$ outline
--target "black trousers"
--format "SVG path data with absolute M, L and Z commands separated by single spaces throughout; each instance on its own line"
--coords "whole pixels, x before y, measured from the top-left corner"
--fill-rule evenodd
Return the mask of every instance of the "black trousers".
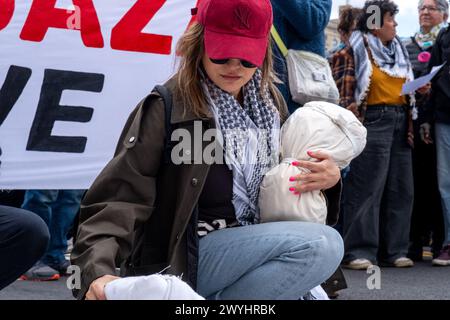
M 438 187 L 437 174 L 436 144 L 425 145 L 420 139 L 419 126 L 415 123 L 415 147 L 413 151 L 414 195 L 415 193 L 411 224 L 410 243 L 409 254 L 412 259 L 420 259 L 422 255 L 423 246 L 428 246 L 431 239 L 433 255 L 439 254 L 441 248 L 445 237 L 443 215 L 440 194 Z
M 50 237 L 48 229 L 46 225 L 42 219 L 34 213 L 21 209 L 10 207 L 0 206 L 0 290 L 16 280 L 21 275 L 29 269 L 35 262 L 41 258 L 45 251 Z

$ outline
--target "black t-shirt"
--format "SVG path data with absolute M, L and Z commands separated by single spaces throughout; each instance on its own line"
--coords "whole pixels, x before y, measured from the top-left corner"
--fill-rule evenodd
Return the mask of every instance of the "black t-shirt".
M 209 223 L 215 220 L 224 219 L 229 224 L 236 220 L 234 207 L 232 203 L 233 191 L 233 174 L 226 164 L 213 164 L 210 168 L 206 181 L 198 202 L 199 214 L 199 220 L 204 221 Z

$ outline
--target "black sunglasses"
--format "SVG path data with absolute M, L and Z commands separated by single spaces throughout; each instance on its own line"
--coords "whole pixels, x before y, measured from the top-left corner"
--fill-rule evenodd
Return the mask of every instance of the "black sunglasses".
M 239 59 L 242 66 L 246 68 L 256 68 L 257 66 L 253 64 L 252 63 L 245 60 Z M 211 59 L 210 57 L 210 61 L 215 64 L 224 65 L 222 64 L 227 64 L 230 59 Z

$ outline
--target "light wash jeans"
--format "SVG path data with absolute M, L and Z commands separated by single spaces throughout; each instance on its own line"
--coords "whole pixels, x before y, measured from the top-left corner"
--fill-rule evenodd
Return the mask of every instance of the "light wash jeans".
M 436 123 L 435 128 L 437 155 L 437 161 L 438 183 L 441 196 L 442 208 L 444 220 L 444 232 L 445 236 L 444 245 L 450 244 L 450 124 Z
M 69 230 L 73 223 L 80 206 L 81 198 L 85 190 L 27 190 L 25 194 L 24 201 L 22 208 L 33 212 L 42 218 L 49 228 L 50 234 L 50 241 L 45 254 L 42 259 L 43 263 L 58 264 L 65 260 L 64 254 L 67 249 L 67 235 Z
M 215 231 L 200 239 L 199 244 L 199 264 L 198 269 L 197 292 L 208 299 L 227 300 L 255 299 L 262 300 L 296 300 L 329 278 L 339 266 L 343 256 L 343 241 L 338 232 L 327 226 L 318 224 L 302 222 L 276 222 L 247 226 L 237 227 Z

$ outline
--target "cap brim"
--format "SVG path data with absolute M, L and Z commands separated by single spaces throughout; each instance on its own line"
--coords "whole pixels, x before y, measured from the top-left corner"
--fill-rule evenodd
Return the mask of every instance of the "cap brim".
M 268 40 L 266 37 L 262 38 L 254 38 L 228 34 L 217 33 L 209 30 L 205 30 L 205 47 L 207 55 L 212 59 L 224 59 L 233 58 L 245 60 L 259 67 L 263 64 L 268 44 Z

